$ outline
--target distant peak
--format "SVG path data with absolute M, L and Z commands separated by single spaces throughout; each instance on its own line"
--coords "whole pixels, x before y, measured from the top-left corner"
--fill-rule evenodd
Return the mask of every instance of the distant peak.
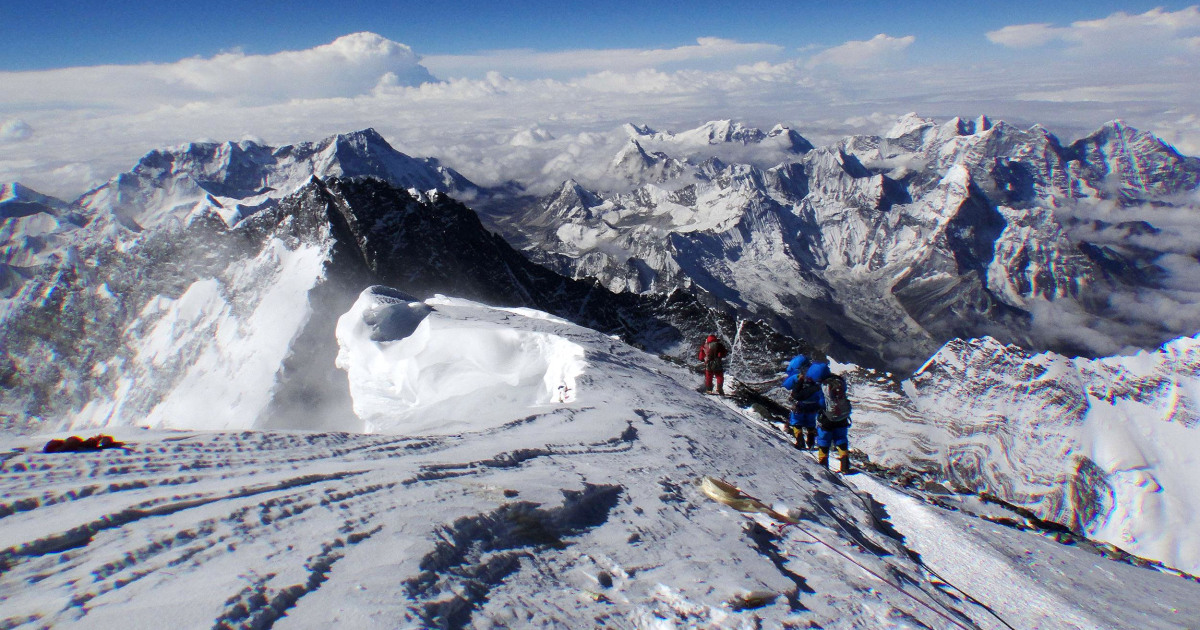
M 656 132 L 647 125 L 635 125 L 631 123 L 625 123 L 621 128 L 631 137 L 648 137 L 653 136 Z
M 781 124 L 777 124 L 767 133 L 767 138 L 786 137 L 790 145 L 789 148 L 793 153 L 802 154 L 806 153 L 814 149 L 814 145 L 795 130 Z
M 389 144 L 372 126 L 361 130 L 336 135 L 335 138 L 341 139 L 352 140 L 361 139 L 370 142 L 380 142 L 384 144 Z
M 922 129 L 934 126 L 935 122 L 931 119 L 923 118 L 913 111 L 899 118 L 896 124 L 884 136 L 889 139 L 897 139 L 905 136 Z
M 17 182 L 0 184 L 0 204 L 11 203 L 32 203 L 54 208 L 65 208 L 68 204 L 54 197 L 48 196 Z

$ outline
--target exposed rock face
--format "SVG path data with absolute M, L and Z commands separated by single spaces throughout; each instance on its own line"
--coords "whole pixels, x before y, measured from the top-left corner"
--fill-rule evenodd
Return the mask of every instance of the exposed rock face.
M 585 190 L 574 182 L 500 223 L 500 227 L 538 259 L 569 275 L 596 277 L 613 291 L 662 292 L 680 288 L 724 302 L 858 362 L 909 371 L 951 338 L 990 335 L 1009 343 L 1087 354 L 1115 348 L 1077 338 L 1068 340 L 1034 317 L 1041 304 L 1060 303 L 1094 320 L 1115 321 L 1125 316 L 1108 299 L 1122 290 L 1158 290 L 1169 273 L 1156 262 L 1163 250 L 1119 241 L 1113 233 L 1156 236 L 1153 209 L 1188 204 L 1200 181 L 1200 160 L 1183 156 L 1157 138 L 1115 121 L 1066 148 L 1041 126 L 1022 130 L 1000 121 L 954 119 L 942 125 L 910 114 L 883 136 L 855 136 L 823 148 L 802 147 L 793 160 L 768 170 L 712 159 L 696 165 L 684 160 L 673 178 L 659 168 L 646 176 L 632 193 L 604 193 Z M 702 143 L 764 142 L 788 132 L 780 128 L 765 136 L 712 123 L 689 133 L 669 134 L 631 127 L 630 136 Z M 1151 347 L 1192 329 L 1143 321 L 1113 343 Z M 1121 208 L 1140 209 L 1121 220 Z M 660 151 L 659 164 L 671 159 Z
M 592 282 L 568 279 L 529 261 L 498 236 L 485 230 L 474 212 L 447 195 L 416 195 L 375 178 L 317 178 L 231 227 L 213 211 L 192 213 L 184 224 L 167 221 L 136 233 L 117 226 L 130 241 L 117 241 L 100 220 L 81 228 L 76 263 L 43 267 L 4 324 L 1 405 L 9 430 L 112 424 L 187 425 L 220 428 L 276 426 L 321 428 L 349 417 L 345 375 L 334 367 L 336 320 L 368 285 L 386 284 L 421 297 L 441 293 L 502 305 L 534 307 L 623 338 L 653 351 L 688 357 L 696 339 L 716 330 L 739 343 L 753 344 L 758 362 L 740 366 L 748 373 L 770 374 L 797 344 L 761 325 L 709 310 L 684 292 L 660 296 L 616 295 Z
M 936 470 L 955 484 L 1029 508 L 1042 518 L 1056 522 L 1088 536 L 1148 557 L 1167 558 L 1173 567 L 1200 567 L 1200 548 L 1186 531 L 1200 511 L 1200 488 L 1194 480 L 1197 458 L 1191 446 L 1200 442 L 1200 338 L 1186 337 L 1168 343 L 1157 351 L 1098 359 L 1073 359 L 1052 353 L 1035 354 L 990 338 L 950 341 L 898 391 L 885 382 L 855 377 L 857 444 L 877 460 Z

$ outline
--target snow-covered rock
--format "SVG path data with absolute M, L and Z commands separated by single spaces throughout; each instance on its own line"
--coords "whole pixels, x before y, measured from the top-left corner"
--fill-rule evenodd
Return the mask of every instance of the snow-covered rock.
M 739 141 L 763 143 L 789 135 L 781 125 L 761 138 L 726 120 L 676 134 L 629 126 L 630 144 L 615 163 L 642 185 L 631 192 L 588 191 L 573 183 L 575 204 L 555 194 L 511 216 L 500 227 L 546 264 L 574 277 L 594 276 L 611 289 L 661 293 L 680 288 L 718 299 L 849 359 L 909 371 L 951 338 L 987 335 L 1032 348 L 1098 354 L 1128 345 L 1151 347 L 1192 330 L 1193 320 L 1150 321 L 1108 302 L 1111 293 L 1152 292 L 1168 301 L 1181 259 L 1158 260 L 1188 238 L 1175 210 L 1193 208 L 1200 179 L 1200 160 L 1183 156 L 1154 136 L 1114 122 L 1067 147 L 1041 126 L 1022 129 L 983 117 L 942 123 L 910 114 L 882 136 L 854 136 L 825 147 L 795 152 L 771 170 L 717 159 L 696 160 L 695 147 L 707 147 L 711 156 Z M 1049 302 L 1113 325 L 1107 337 L 1090 342 L 1064 338 L 1059 328 L 1038 316 L 1038 305 Z M 689 157 L 673 178 L 658 166 L 673 150 Z M 1126 243 L 1104 230 L 1124 230 L 1143 235 Z M 1138 317 L 1134 325 L 1114 324 Z
M 1188 525 L 1200 517 L 1200 486 L 1194 473 L 1200 463 L 1200 339 L 1189 337 L 1172 341 L 1156 351 L 1090 360 L 1047 353 L 1034 354 L 989 338 L 948 343 L 897 392 L 884 383 L 861 382 L 856 392 L 863 412 L 855 415 L 863 449 L 880 463 L 937 469 L 955 484 L 1000 497 L 1093 538 L 1192 573 L 1200 573 L 1200 544 Z

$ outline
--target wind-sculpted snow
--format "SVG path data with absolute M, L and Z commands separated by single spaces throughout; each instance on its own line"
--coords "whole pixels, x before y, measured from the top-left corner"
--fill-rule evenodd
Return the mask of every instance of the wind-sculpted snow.
M 876 461 L 938 471 L 956 484 L 1030 508 L 1042 518 L 1062 524 L 1090 537 L 1191 573 L 1200 572 L 1200 545 L 1190 526 L 1200 515 L 1200 486 L 1194 473 L 1200 462 L 1200 340 L 1182 337 L 1155 352 L 1092 360 L 1066 358 L 1052 353 L 1034 354 L 987 339 L 950 342 L 897 392 L 863 380 L 855 390 L 860 398 L 856 422 L 864 436 L 863 447 Z
M 375 287 L 345 315 L 358 359 L 373 345 L 378 353 L 369 375 L 393 374 L 407 362 L 418 367 L 422 399 L 413 401 L 404 390 L 375 393 L 435 430 L 395 423 L 391 433 L 162 431 L 119 428 L 113 432 L 128 448 L 86 453 L 41 453 L 42 438 L 2 438 L 0 449 L 0 623 L 7 627 L 157 628 L 166 618 L 179 627 L 256 628 L 317 627 L 676 627 L 753 628 L 1001 627 L 1000 618 L 1017 627 L 1097 628 L 1114 618 L 1148 628 L 1169 628 L 1196 616 L 1200 584 L 1114 562 L 1013 529 L 971 539 L 968 524 L 999 527 L 903 501 L 903 516 L 889 525 L 888 509 L 822 469 L 754 415 L 694 391 L 696 375 L 604 335 L 529 309 L 501 309 L 453 299 L 431 300 L 425 313 L 400 293 Z M 552 337 L 583 352 L 573 397 L 496 406 L 495 389 L 462 384 L 476 377 L 494 383 L 507 376 L 479 358 L 516 340 Z M 922 519 L 955 518 L 955 541 L 980 563 L 970 582 L 948 584 L 934 565 L 957 556 L 937 551 L 941 536 L 921 529 Z M 796 523 L 785 525 L 764 513 L 742 514 L 707 497 L 696 483 L 709 474 L 735 483 Z M 363 315 L 382 305 L 406 307 L 407 337 L 373 340 Z M 469 346 L 434 362 L 402 356 L 423 335 L 425 347 Z M 1062 571 L 1054 581 L 1084 581 L 1087 587 L 1048 586 L 1049 567 Z M 516 382 L 509 386 L 518 394 L 543 387 Z M 439 402 L 453 395 L 463 402 L 450 408 Z M 543 355 L 563 357 L 563 344 Z
M 559 328 L 574 326 L 558 318 L 540 318 L 537 326 L 513 327 L 510 320 L 523 315 L 512 310 L 497 311 L 476 303 L 439 297 L 422 302 L 379 286 L 365 290 L 353 307 L 338 321 L 337 334 L 340 349 L 336 364 L 348 374 L 354 412 L 362 420 L 364 432 L 441 434 L 501 425 L 538 407 L 573 401 L 577 395 L 577 379 L 584 370 L 583 348 L 557 334 Z M 383 323 L 393 334 L 378 335 Z

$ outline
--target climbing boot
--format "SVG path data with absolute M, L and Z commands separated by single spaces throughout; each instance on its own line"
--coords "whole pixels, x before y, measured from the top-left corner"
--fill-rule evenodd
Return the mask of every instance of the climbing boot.
M 824 448 L 819 447 L 817 448 L 818 456 L 818 464 L 823 467 L 828 468 L 828 463 L 829 455 L 828 450 Z
M 814 427 L 809 427 L 805 429 L 806 437 L 806 442 L 807 448 L 811 450 L 816 447 L 816 441 L 817 431 Z
M 850 467 L 849 454 L 848 450 L 838 447 L 838 456 L 840 467 L 840 471 L 842 474 L 846 474 L 850 472 Z
M 805 444 L 802 429 L 792 426 L 787 429 L 792 435 L 794 439 L 794 447 L 798 450 L 804 450 Z

